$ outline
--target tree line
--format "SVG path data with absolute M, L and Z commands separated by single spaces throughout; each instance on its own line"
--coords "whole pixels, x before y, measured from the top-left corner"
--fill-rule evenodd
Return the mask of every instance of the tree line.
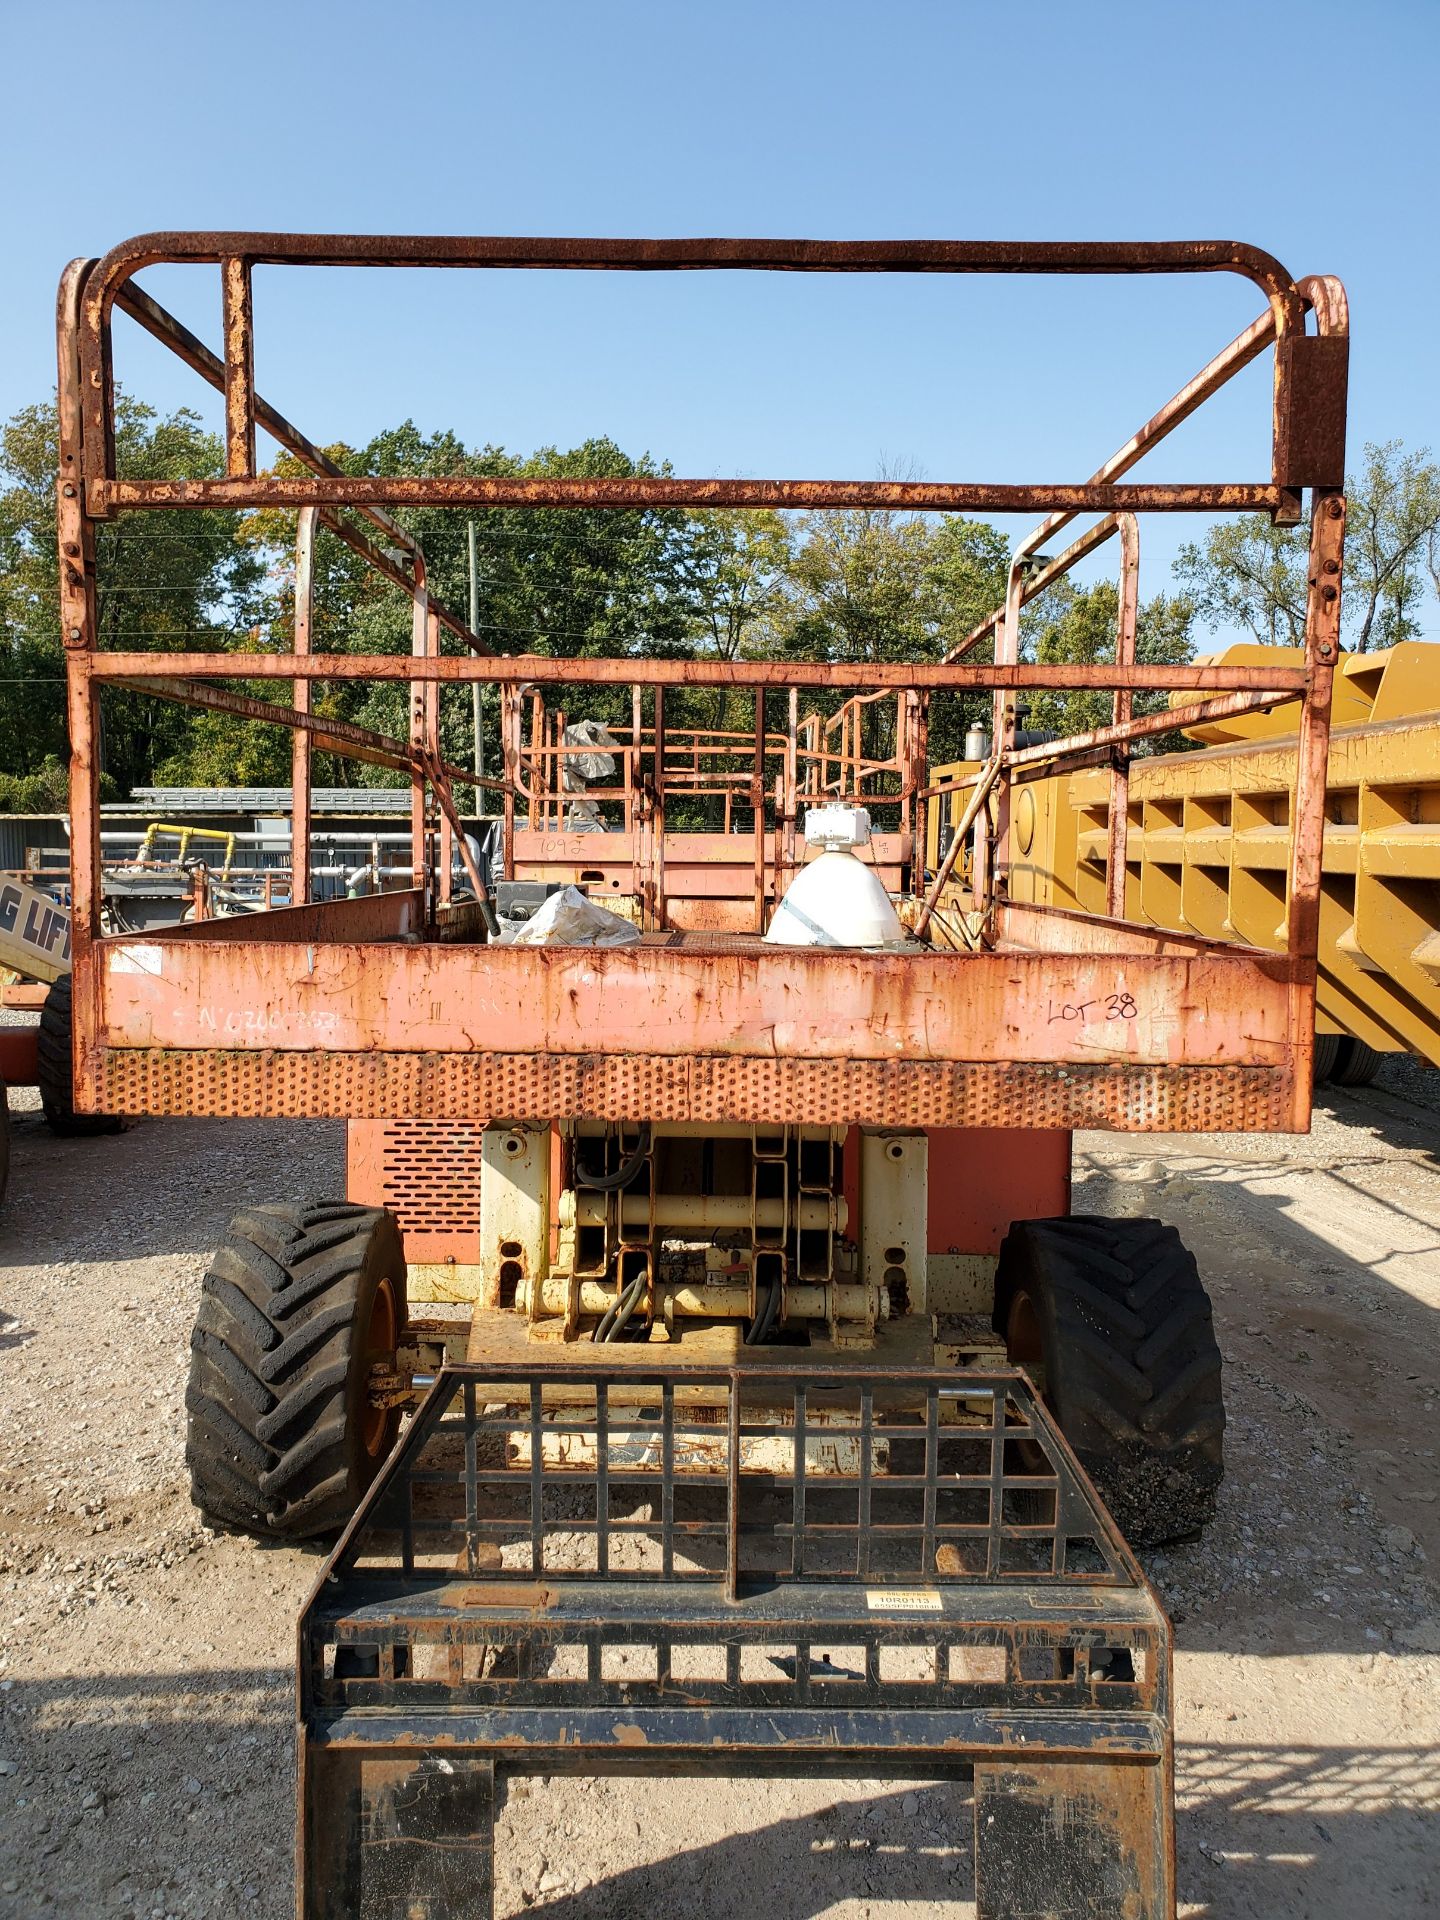
M 424 547 L 432 592 L 463 615 L 471 596 L 468 521 L 475 526 L 477 631 L 498 652 L 548 655 L 822 659 L 862 667 L 871 662 L 938 659 L 1003 600 L 1011 550 L 1006 535 L 982 520 L 882 511 L 830 512 L 412 509 L 396 516 Z M 129 649 L 284 649 L 293 633 L 293 512 L 192 511 L 127 515 L 96 529 L 101 645 Z M 56 418 L 53 402 L 21 408 L 0 435 L 0 810 L 44 810 L 65 804 L 65 723 L 55 555 Z M 1345 604 L 1348 645 L 1368 651 L 1420 636 L 1440 588 L 1440 468 L 1393 440 L 1368 447 L 1351 481 Z M 1307 533 L 1248 517 L 1220 523 L 1178 555 L 1173 588 L 1141 606 L 1137 652 L 1152 664 L 1193 658 L 1201 631 L 1292 644 L 1303 634 Z M 137 785 L 288 785 L 289 731 L 118 691 L 103 702 L 102 779 L 106 795 L 125 796 Z M 361 446 L 326 449 L 345 473 L 616 476 L 667 472 L 648 455 L 631 456 L 607 437 L 519 456 L 494 445 L 472 451 L 451 431 L 427 435 L 408 421 Z M 410 604 L 332 534 L 317 540 L 313 647 L 326 652 L 408 652 Z M 1026 657 L 1060 664 L 1113 659 L 1117 590 L 1107 579 L 1085 587 L 1065 578 L 1027 607 L 1022 628 Z M 124 476 L 166 479 L 223 473 L 223 444 L 187 409 L 164 416 L 123 394 L 117 400 L 117 461 Z M 405 688 L 337 683 L 314 688 L 316 710 L 405 736 Z M 681 689 L 667 705 L 667 725 L 745 729 L 750 708 L 725 689 Z M 931 761 L 960 756 L 965 728 L 988 715 L 983 696 L 941 695 L 931 704 Z M 1108 696 L 1082 693 L 1032 698 L 1027 724 L 1068 731 L 1108 719 Z M 459 691 L 442 701 L 443 748 L 452 760 L 473 764 L 471 701 Z M 331 785 L 385 781 L 384 770 L 320 755 L 316 779 Z M 595 688 L 572 712 L 628 725 L 627 695 Z M 886 705 L 876 704 L 867 747 L 888 752 Z M 496 749 L 492 694 L 485 743 L 493 772 Z M 254 690 L 282 700 L 273 682 Z

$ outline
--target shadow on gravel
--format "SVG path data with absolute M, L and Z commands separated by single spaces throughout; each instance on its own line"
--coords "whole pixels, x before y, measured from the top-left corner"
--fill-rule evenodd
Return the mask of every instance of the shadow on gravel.
M 1375 1654 L 1437 1611 L 1433 1596 L 1418 1591 L 1440 1563 L 1440 1511 L 1434 1499 L 1436 1462 L 1416 1450 L 1439 1449 L 1434 1388 L 1440 1380 L 1440 1314 L 1412 1291 L 1416 1277 L 1440 1259 L 1440 1218 L 1414 1193 L 1352 1179 L 1348 1172 L 1404 1154 L 1422 1194 L 1440 1166 L 1440 1113 L 1376 1089 L 1329 1090 L 1326 1107 L 1352 1131 L 1343 1159 L 1306 1172 L 1277 1138 L 1273 1158 L 1231 1158 L 1204 1140 L 1176 1141 L 1154 1184 L 1127 1182 L 1123 1163 L 1077 1161 L 1076 1208 L 1092 1206 L 1097 1189 L 1130 1210 L 1174 1224 L 1197 1257 L 1211 1295 L 1227 1377 L 1226 1480 L 1217 1519 L 1200 1542 L 1139 1556 L 1163 1584 L 1181 1649 L 1257 1655 Z M 1306 1219 L 1298 1218 L 1293 1197 L 1297 1173 L 1313 1185 Z
M 1350 1126 L 1364 1129 L 1386 1145 L 1410 1154 L 1423 1155 L 1431 1167 L 1440 1167 L 1440 1070 L 1409 1058 L 1385 1064 L 1372 1085 L 1351 1089 L 1328 1086 L 1320 1088 L 1314 1106 Z
M 35 1329 L 24 1325 L 18 1317 L 7 1313 L 3 1306 L 0 1306 L 0 1351 L 17 1348 L 26 1344 L 35 1337 Z
M 553 1892 L 538 1898 L 533 1909 L 551 1920 L 629 1920 L 629 1916 L 687 1915 L 687 1920 L 728 1920 L 747 1914 L 758 1920 L 813 1920 L 847 1901 L 907 1902 L 929 1917 L 973 1911 L 973 1801 L 967 1786 L 916 1785 L 865 1801 L 844 1799 L 824 1810 L 737 1833 L 713 1844 L 681 1850 L 661 1860 L 611 1874 L 582 1890 Z M 635 1805 L 649 1808 L 648 1831 L 662 1844 L 669 1835 L 669 1791 L 656 1796 L 651 1780 L 636 1781 Z M 504 1897 L 519 1863 L 503 1860 L 504 1834 L 497 1836 L 497 1915 L 525 1912 L 528 1904 L 511 1906 Z M 587 1875 L 596 1869 L 593 1859 L 555 1863 L 560 1871 Z M 698 1786 L 722 1804 L 728 1782 L 719 1777 Z M 831 1782 L 836 1796 L 846 1795 L 851 1783 Z
M 25 1263 L 136 1259 L 159 1255 L 209 1255 L 239 1208 L 302 1198 L 342 1198 L 345 1186 L 345 1124 L 332 1120 L 144 1120 L 124 1133 L 86 1138 L 56 1138 L 36 1111 L 12 1115 L 10 1186 L 0 1225 L 0 1255 L 23 1241 Z
M 1205 1744 L 1177 1748 L 1179 1893 L 1192 1912 L 1219 1920 L 1280 1920 L 1281 1915 L 1333 1920 L 1371 1912 L 1396 1920 L 1418 1913 L 1437 1849 L 1434 1811 L 1440 1800 L 1429 1748 L 1238 1746 Z M 628 1920 L 631 1915 L 684 1913 L 694 1920 L 753 1913 L 765 1920 L 816 1920 L 845 1901 L 907 1902 L 929 1916 L 957 1911 L 973 1898 L 973 1802 L 964 1788 L 936 1786 L 914 1789 L 910 1816 L 900 1792 L 769 1825 L 609 1876 L 580 1891 L 554 1893 L 537 1906 L 554 1920 Z M 665 1834 L 666 1794 L 657 1805 L 647 1781 L 643 1798 L 659 1835 Z M 711 1791 L 723 1796 L 726 1782 L 717 1778 Z
M 1432 1581 L 1440 1559 L 1440 1515 L 1432 1497 L 1438 1460 L 1411 1459 L 1417 1448 L 1440 1451 L 1435 1399 L 1423 1390 L 1440 1379 L 1440 1314 L 1385 1277 L 1383 1260 L 1355 1262 L 1295 1221 L 1280 1194 L 1273 1198 L 1247 1183 L 1247 1210 L 1267 1245 L 1261 1258 L 1234 1244 L 1234 1222 L 1158 1196 L 1153 1212 L 1175 1224 L 1197 1257 L 1211 1293 L 1226 1376 L 1226 1474 L 1217 1517 L 1199 1541 L 1138 1554 L 1174 1618 L 1177 1648 L 1243 1655 L 1404 1652 L 1391 1636 L 1437 1614 L 1435 1598 L 1401 1590 Z
M 0 1753 L 13 1770 L 0 1780 L 0 1856 L 7 1877 L 0 1892 L 2 1920 L 45 1914 L 57 1920 L 89 1920 L 103 1911 L 292 1920 L 293 1680 L 288 1670 L 214 1667 L 185 1672 L 91 1673 L 35 1681 L 13 1676 L 0 1694 Z
M 1428 1889 L 1440 1864 L 1440 1784 L 1431 1747 L 1275 1746 L 1178 1743 L 1177 1813 L 1180 1895 L 1194 1913 L 1220 1920 L 1274 1920 L 1290 1914 L 1318 1920 L 1368 1914 L 1399 1920 L 1431 1910 Z

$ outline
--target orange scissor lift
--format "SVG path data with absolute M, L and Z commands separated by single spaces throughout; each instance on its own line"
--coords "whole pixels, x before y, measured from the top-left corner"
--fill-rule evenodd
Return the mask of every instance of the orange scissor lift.
M 1059 1885 L 1092 1916 L 1174 1911 L 1169 1627 L 1128 1546 L 1194 1530 L 1212 1511 L 1221 1470 L 1220 1358 L 1196 1264 L 1163 1223 L 1070 1216 L 1069 1131 L 1303 1130 L 1308 1126 L 1326 746 L 1339 621 L 1347 332 L 1343 290 L 1236 244 L 515 240 L 214 233 L 149 235 L 68 269 L 61 286 L 59 538 L 72 752 L 76 1107 L 104 1113 L 345 1118 L 351 1139 L 349 1192 L 246 1202 L 206 1276 L 193 1343 L 188 1449 L 196 1499 L 219 1522 L 291 1538 L 342 1531 L 300 1627 L 300 1914 L 488 1916 L 494 1803 L 514 1772 L 816 1772 L 972 1779 L 979 1913 L 1050 1911 Z M 289 266 L 930 274 L 1238 274 L 1260 289 L 1264 312 L 1088 480 L 1033 484 L 346 475 L 254 390 L 253 270 Z M 1004 606 L 942 658 L 898 664 L 497 654 L 428 592 L 423 551 L 392 510 L 396 509 L 870 508 L 1043 514 L 1016 549 Z M 99 930 L 98 712 L 113 689 L 133 688 L 292 730 L 295 905 L 266 914 L 109 938 Z M 1137 691 L 1186 692 L 1193 721 L 1294 703 L 1299 715 L 1283 952 L 1220 944 L 1123 919 L 1129 754 L 1175 717 L 1133 712 Z M 222 506 L 297 514 L 294 649 L 173 654 L 102 646 L 96 623 L 95 528 L 106 520 Z M 1295 523 L 1309 498 L 1312 563 L 1302 664 L 1137 665 L 1138 525 L 1147 512 L 1258 512 Z M 111 333 L 118 310 L 225 395 L 226 473 L 174 482 L 127 478 L 115 465 Z M 378 763 L 410 782 L 414 886 L 317 906 L 307 891 L 311 757 L 316 749 Z M 1010 900 L 1011 812 L 1029 779 L 1096 764 L 1110 770 L 1109 914 L 1088 916 Z M 829 801 L 867 808 L 877 827 L 867 855 L 907 935 L 885 950 L 767 943 L 776 906 L 807 865 L 806 812 Z M 1129 470 L 1242 368 L 1274 349 L 1272 468 L 1250 483 L 1147 483 Z M 455 795 L 466 784 L 499 794 L 504 879 L 577 885 L 639 935 L 617 948 L 502 944 Z M 1114 664 L 1056 667 L 1021 660 L 1021 605 L 1114 535 L 1122 553 Z M 413 605 L 408 655 L 314 651 L 315 545 L 322 531 L 362 556 Z M 441 753 L 441 700 L 497 688 L 504 768 L 487 783 Z M 158 264 L 219 269 L 224 351 L 214 354 L 136 280 Z M 1053 688 L 1109 690 L 1113 721 L 1062 741 L 1017 738 L 1017 702 Z M 989 754 L 946 784 L 930 771 L 926 734 L 941 701 L 986 699 Z M 326 717 L 312 690 L 358 679 L 408 690 L 407 738 Z M 935 870 L 924 864 L 924 806 L 940 799 L 957 826 Z M 682 698 L 723 688 L 732 724 L 701 728 Z M 257 428 L 292 455 L 284 474 L 260 470 Z M 1040 551 L 1078 518 L 1087 524 L 1058 555 Z M 278 680 L 291 704 L 240 690 Z

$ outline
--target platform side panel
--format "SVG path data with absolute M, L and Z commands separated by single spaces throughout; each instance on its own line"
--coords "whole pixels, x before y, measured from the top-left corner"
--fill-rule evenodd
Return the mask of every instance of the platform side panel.
M 100 1041 L 116 1048 L 318 1050 L 334 1053 L 493 1051 L 665 1058 L 716 1055 L 760 1059 L 1285 1065 L 1290 1041 L 1292 964 L 1286 959 L 1220 950 L 1153 954 L 1085 951 L 1073 926 L 1063 950 L 954 954 L 644 947 L 598 950 L 403 945 L 126 940 L 102 945 Z

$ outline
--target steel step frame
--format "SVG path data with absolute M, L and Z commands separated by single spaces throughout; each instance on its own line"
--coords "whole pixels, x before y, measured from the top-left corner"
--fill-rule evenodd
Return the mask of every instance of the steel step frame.
M 810 1380 L 801 1363 L 765 1371 L 567 1366 L 562 1400 L 552 1371 L 466 1364 L 444 1369 L 326 1566 L 299 1627 L 300 1920 L 491 1920 L 494 1878 L 493 1822 L 507 1779 L 521 1774 L 758 1775 L 973 1780 L 976 1901 L 981 1920 L 1049 1912 L 1058 1893 L 1088 1920 L 1163 1920 L 1174 1913 L 1170 1628 L 1152 1590 L 1024 1374 L 864 1369 Z

